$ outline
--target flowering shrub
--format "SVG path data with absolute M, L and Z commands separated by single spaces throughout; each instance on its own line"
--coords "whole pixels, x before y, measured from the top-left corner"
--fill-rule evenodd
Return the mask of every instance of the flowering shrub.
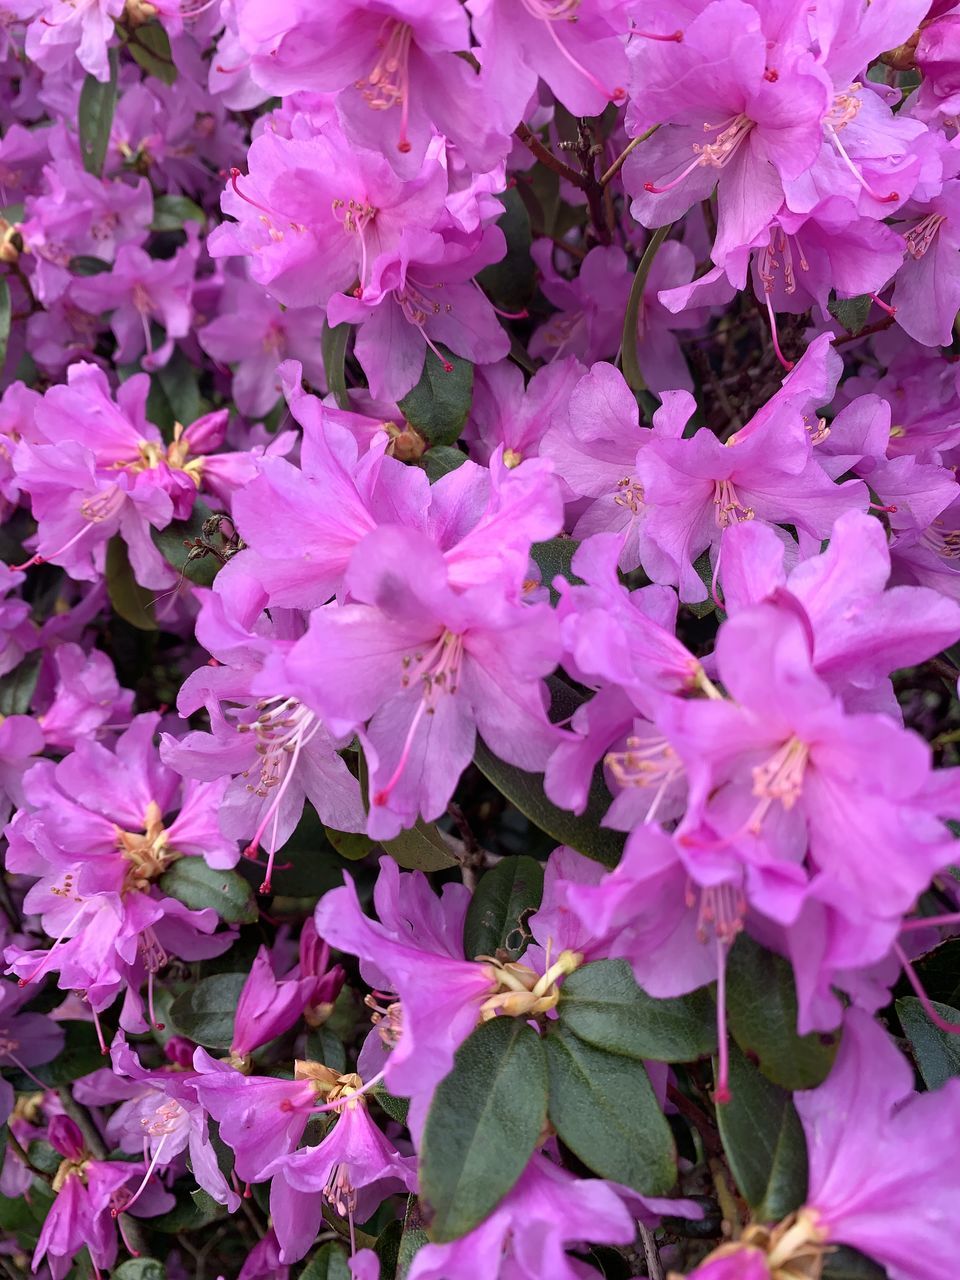
M 0 1267 L 7 1276 L 135 1280 L 957 1280 L 960 1194 L 960 701 L 960 4 L 923 0 L 0 0 L 0 943 Z

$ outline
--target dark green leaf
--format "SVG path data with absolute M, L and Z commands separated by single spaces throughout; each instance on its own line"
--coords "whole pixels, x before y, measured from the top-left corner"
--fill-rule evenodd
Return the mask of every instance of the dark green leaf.
M 60 1024 L 65 1033 L 64 1046 L 53 1062 L 31 1067 L 31 1077 L 17 1070 L 10 1070 L 5 1073 L 6 1077 L 18 1092 L 36 1092 L 36 1085 L 34 1077 L 50 1087 L 62 1087 L 105 1065 L 93 1025 L 77 1021 L 65 1021 Z
M 397 1280 L 404 1280 L 415 1256 L 419 1249 L 429 1241 L 424 1227 L 418 1199 L 415 1195 L 410 1195 L 407 1200 L 407 1204 L 403 1222 L 403 1228 L 398 1255 L 396 1275 Z
M 29 1162 L 32 1168 L 42 1173 L 51 1174 L 56 1174 L 63 1160 L 61 1154 L 47 1141 L 39 1139 L 30 1142 L 27 1148 L 27 1154 Z
M 451 867 L 457 864 L 448 844 L 435 826 L 418 819 L 415 826 L 402 832 L 394 839 L 381 842 L 382 847 L 401 867 L 429 872 Z
M 178 72 L 173 60 L 169 39 L 165 30 L 159 22 L 150 22 L 139 26 L 129 35 L 127 47 L 135 60 L 146 72 L 168 85 L 173 84 L 177 78 Z
M 435 482 L 467 461 L 467 455 L 457 448 L 450 446 L 435 446 L 427 451 L 423 456 L 420 464 L 427 474 L 430 484 Z
M 385 1090 L 382 1086 L 378 1086 L 374 1092 L 375 1099 L 385 1112 L 398 1123 L 405 1125 L 407 1122 L 409 1106 L 409 1099 L 394 1096 Z
M 179 859 L 159 878 L 158 887 L 162 893 L 181 902 L 192 910 L 214 909 L 225 922 L 233 924 L 254 923 L 258 917 L 258 910 L 250 885 L 234 871 L 211 868 L 201 857 L 187 856 Z
M 330 1242 L 323 1245 L 313 1256 L 300 1274 L 300 1280 L 352 1280 L 345 1249 L 337 1243 Z
M 112 270 L 111 264 L 94 256 L 86 255 L 78 255 L 70 259 L 68 268 L 74 276 L 87 277 L 108 273 Z
M 37 682 L 40 664 L 40 655 L 31 655 L 0 679 L 0 715 L 7 716 L 27 713 L 30 708 Z
M 313 1029 L 308 1033 L 306 1043 L 306 1060 L 320 1063 L 339 1073 L 345 1072 L 347 1068 L 346 1052 L 342 1041 L 328 1026 L 322 1025 Z
M 828 1074 L 836 1053 L 835 1037 L 810 1034 L 802 1037 L 797 1034 L 797 998 L 791 966 L 785 959 L 765 950 L 745 934 L 741 934 L 730 952 L 727 968 L 727 1015 L 731 1032 L 742 1050 L 755 1057 L 762 1072 L 770 1079 L 788 1089 L 806 1089 L 820 1084 Z
M 0 279 L 0 371 L 5 364 L 12 319 L 12 311 L 10 291 L 6 279 Z
M 542 1132 L 547 1110 L 547 1071 L 542 1042 L 535 1032 L 521 1020 L 505 1017 L 482 1023 L 457 1051 L 454 1067 L 436 1089 L 427 1118 L 420 1151 L 421 1200 L 430 1238 L 444 1243 L 468 1233 L 483 1220 L 520 1177 Z
M 731 1044 L 729 1081 L 731 1101 L 717 1106 L 717 1120 L 728 1163 L 741 1193 L 760 1221 L 776 1221 L 800 1207 L 807 1192 L 807 1152 L 803 1129 L 790 1095 L 765 1077 Z
M 151 231 L 164 231 L 181 230 L 187 221 L 195 221 L 202 226 L 206 226 L 206 216 L 202 209 L 190 198 L 180 195 L 159 195 L 154 198 L 153 220 L 150 225 Z
M 177 348 L 168 362 L 153 375 L 161 387 L 175 423 L 188 425 L 196 421 L 201 415 L 203 407 L 201 402 L 198 385 L 199 371 L 181 351 Z
M 166 1213 L 157 1217 L 151 1217 L 149 1221 L 150 1229 L 170 1234 L 174 1234 L 184 1231 L 200 1230 L 221 1219 L 227 1215 L 227 1209 L 199 1187 L 187 1197 L 179 1197 L 176 1205 Z
M 561 1023 L 581 1040 L 598 1048 L 631 1057 L 669 1062 L 688 1062 L 717 1051 L 716 1005 L 705 988 L 680 998 L 655 999 L 638 987 L 628 963 L 618 959 L 605 959 L 585 965 L 569 976 L 561 988 L 558 1012 Z
M 345 323 L 331 329 L 325 321 L 321 341 L 321 352 L 327 384 L 339 407 L 344 410 L 350 410 L 350 401 L 345 378 L 345 361 L 347 344 L 352 327 Z
M 572 571 L 571 562 L 580 545 L 579 541 L 569 538 L 558 537 L 547 541 L 533 544 L 530 554 L 540 570 L 542 583 L 549 589 L 553 603 L 560 598 L 552 585 L 555 577 L 560 576 L 577 585 L 583 582 Z
M 198 557 L 185 543 L 195 544 L 196 540 L 200 539 L 219 549 L 219 536 L 207 540 L 203 531 L 203 524 L 213 514 L 201 500 L 196 500 L 189 519 L 172 522 L 162 530 L 151 529 L 151 538 L 167 562 L 185 578 L 201 586 L 211 586 L 222 562 L 210 552 Z
M 830 1250 L 825 1256 L 822 1280 L 887 1280 L 887 1272 L 875 1262 L 852 1248 L 841 1245 Z
M 431 445 L 452 446 L 458 439 L 471 407 L 473 390 L 473 365 L 440 346 L 446 365 L 432 351 L 426 350 L 423 370 L 419 383 L 397 404 L 406 419 Z
M 866 326 L 872 303 L 872 297 L 868 294 L 846 299 L 835 298 L 828 303 L 828 310 L 849 333 L 855 336 L 861 333 Z
M 960 1036 L 941 1030 L 931 1021 L 918 998 L 904 997 L 896 1001 L 896 1011 L 924 1081 L 928 1089 L 938 1089 L 949 1079 L 960 1074 Z M 960 1011 L 935 1001 L 932 1006 L 947 1022 L 960 1026 Z
M 662 1112 L 643 1065 L 636 1060 L 589 1046 L 561 1026 L 551 1031 L 544 1041 L 549 1071 L 549 1120 L 566 1146 L 597 1175 L 634 1188 L 642 1194 L 654 1196 L 666 1195 L 676 1180 L 676 1153 L 671 1130 Z
M 951 938 L 942 943 L 914 962 L 917 974 L 930 998 L 955 1008 L 960 1007 L 960 938 Z
M 706 598 L 696 602 L 685 602 L 684 607 L 699 618 L 704 618 L 717 611 L 715 602 L 713 598 L 713 567 L 709 549 L 698 557 L 694 564 L 694 569 L 703 583 L 707 593 Z
M 85 78 L 80 92 L 78 119 L 79 141 L 83 164 L 86 171 L 97 177 L 102 176 L 111 131 L 117 95 L 118 57 L 116 48 L 111 48 L 108 53 L 109 63 L 109 78 L 105 83 L 88 74 Z
M 608 866 L 616 865 L 621 856 L 625 840 L 624 834 L 601 826 L 601 820 L 612 801 L 599 767 L 595 774 L 585 812 L 579 816 L 553 805 L 544 794 L 543 775 L 529 773 L 503 761 L 492 753 L 482 741 L 478 741 L 474 762 L 481 771 L 508 800 L 538 827 L 561 844 L 567 845 L 587 856 Z M 561 720 L 572 714 L 583 698 L 562 681 L 552 677 L 548 682 L 553 700 L 551 715 L 554 720 Z
M 500 307 L 512 311 L 521 311 L 532 300 L 536 287 L 535 267 L 530 253 L 532 242 L 530 217 L 522 197 L 515 186 L 496 197 L 504 206 L 504 212 L 497 222 L 506 239 L 508 251 L 503 259 L 485 268 L 478 274 L 477 279 L 485 293 L 489 294 Z
M 111 539 L 107 547 L 105 574 L 108 593 L 112 607 L 119 616 L 139 630 L 148 631 L 157 631 L 153 607 L 154 593 L 140 585 L 136 580 L 128 557 L 127 546 L 119 535 Z
M 515 960 L 523 953 L 529 936 L 525 921 L 539 906 L 542 898 L 544 874 L 542 864 L 528 856 L 523 855 L 504 858 L 481 878 L 471 898 L 464 924 L 464 952 L 467 957 L 494 956 L 503 951 L 506 959 Z
M 154 1259 L 141 1257 L 135 1259 L 131 1258 L 119 1265 L 111 1274 L 111 1280 L 165 1280 L 166 1270 L 162 1263 Z
M 375 842 L 363 833 L 343 832 L 325 827 L 324 829 L 327 840 L 342 857 L 352 861 L 360 860 L 366 856 L 376 847 Z
M 223 973 L 210 976 L 180 995 L 172 1004 L 170 1014 L 172 1021 L 181 1033 L 207 1047 L 225 1051 L 229 1049 L 233 1040 L 234 1020 L 238 1001 L 246 976 L 241 973 Z
M 32 1194 L 30 1200 L 23 1196 L 12 1198 L 0 1196 L 0 1229 L 7 1233 L 34 1232 L 43 1220 L 43 1215 L 38 1213 L 40 1206 L 35 1203 Z
M 403 1234 L 403 1222 L 399 1219 L 393 1219 L 381 1232 L 376 1241 L 375 1252 L 380 1262 L 380 1280 L 393 1280 L 396 1274 L 399 1257 L 399 1252 Z

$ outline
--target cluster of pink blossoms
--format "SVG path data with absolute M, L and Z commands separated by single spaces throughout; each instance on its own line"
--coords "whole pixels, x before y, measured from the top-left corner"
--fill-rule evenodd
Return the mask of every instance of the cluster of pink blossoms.
M 960 1116 L 960 857 L 960 3 L 932 0 L 0 0 L 0 930 L 5 976 L 0 982 L 0 1264 L 10 1274 L 65 1280 L 227 1280 L 681 1280 L 957 1280 Z

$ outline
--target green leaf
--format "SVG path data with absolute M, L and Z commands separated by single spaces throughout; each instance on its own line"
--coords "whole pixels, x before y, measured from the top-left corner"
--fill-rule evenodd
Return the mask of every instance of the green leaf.
M 320 1063 L 339 1073 L 345 1072 L 347 1068 L 347 1061 L 344 1043 L 326 1024 L 309 1030 L 306 1041 L 306 1060 Z
M 871 1259 L 848 1246 L 833 1246 L 825 1256 L 822 1280 L 888 1280 L 886 1270 Z
M 926 1086 L 931 1090 L 938 1089 L 949 1079 L 960 1074 L 960 1037 L 944 1031 L 931 1022 L 920 1000 L 914 997 L 906 997 L 896 1000 L 896 1011 Z M 960 1025 L 960 1011 L 933 1000 L 933 1007 L 948 1023 Z
M 199 371 L 178 347 L 167 363 L 152 376 L 159 384 L 172 414 L 173 422 L 188 425 L 200 418 L 203 408 L 198 387 Z
M 68 268 L 73 275 L 81 277 L 89 277 L 109 273 L 112 269 L 111 264 L 94 256 L 86 255 L 78 255 L 71 258 L 68 264 Z
M 159 878 L 158 887 L 162 893 L 182 903 L 192 910 L 214 909 L 223 921 L 233 924 L 254 923 L 258 917 L 258 909 L 250 886 L 236 871 L 211 868 L 200 856 L 186 856 L 179 859 Z
M 667 224 L 652 232 L 646 246 L 631 287 L 625 314 L 621 343 L 621 365 L 625 381 L 634 392 L 646 390 L 646 384 L 639 367 L 637 353 L 645 287 L 656 254 L 671 230 L 672 224 Z
M 177 80 L 178 72 L 173 60 L 169 38 L 163 26 L 157 22 L 150 22 L 139 26 L 128 37 L 127 46 L 133 58 L 146 72 L 169 86 Z
M 202 1229 L 227 1216 L 226 1207 L 220 1204 L 200 1187 L 190 1193 L 189 1197 L 179 1198 L 177 1204 L 165 1214 L 150 1218 L 150 1229 L 170 1234 L 175 1234 L 184 1231 L 193 1231 Z
M 344 323 L 332 328 L 324 321 L 321 342 L 321 352 L 327 385 L 334 396 L 339 409 L 350 410 L 350 401 L 345 378 L 345 363 L 347 343 L 351 332 L 351 325 Z
M 36 687 L 40 665 L 40 655 L 31 655 L 0 679 L 0 714 L 4 717 L 20 714 L 26 714 L 29 710 Z
M 803 1204 L 807 1190 L 807 1154 L 806 1143 L 799 1117 L 789 1094 L 766 1078 L 731 1044 L 729 1076 L 731 1101 L 717 1106 L 717 1122 L 729 1166 L 741 1193 L 760 1221 L 777 1221 Z
M 507 799 L 539 828 L 556 840 L 607 866 L 615 866 L 620 859 L 625 841 L 625 834 L 599 825 L 612 800 L 599 767 L 595 773 L 585 813 L 578 816 L 551 803 L 544 794 L 543 775 L 530 773 L 506 762 L 493 754 L 482 741 L 478 741 L 474 761 L 480 770 Z M 548 682 L 553 700 L 551 715 L 556 722 L 570 715 L 584 699 L 561 680 L 552 677 Z
M 171 1006 L 170 1015 L 172 1021 L 179 1031 L 203 1046 L 224 1051 L 229 1050 L 233 1038 L 235 1013 L 246 975 L 239 973 L 213 974 L 178 996 Z
M 597 1175 L 631 1187 L 642 1194 L 654 1196 L 666 1195 L 676 1180 L 676 1152 L 670 1127 L 660 1108 L 645 1069 L 639 1061 L 587 1045 L 563 1027 L 552 1028 L 544 1042 L 549 1070 L 549 1120 L 566 1146 Z
M 407 1204 L 403 1222 L 403 1230 L 398 1254 L 396 1276 L 398 1280 L 404 1280 L 416 1254 L 422 1246 L 429 1242 L 424 1226 L 418 1198 L 414 1195 L 409 1195 L 407 1200 Z
M 376 846 L 375 842 L 363 833 L 342 832 L 324 826 L 324 831 L 328 841 L 339 854 L 348 860 L 357 861 L 368 855 Z
M 29 1162 L 32 1168 L 42 1173 L 51 1174 L 56 1174 L 63 1160 L 62 1156 L 49 1142 L 39 1139 L 30 1142 L 27 1148 L 27 1154 Z
M 503 308 L 512 311 L 521 311 L 531 301 L 536 289 L 535 265 L 531 256 L 532 235 L 530 217 L 522 197 L 515 186 L 495 197 L 504 205 L 504 211 L 497 222 L 507 241 L 507 252 L 504 258 L 478 272 L 477 279 L 481 288 Z
M 323 1245 L 313 1256 L 300 1274 L 300 1280 L 352 1280 L 345 1249 L 334 1241 Z
M 788 961 L 764 949 L 745 934 L 740 934 L 730 953 L 727 965 L 727 1017 L 731 1032 L 742 1050 L 756 1059 L 763 1074 L 776 1083 L 790 1090 L 810 1088 L 822 1083 L 829 1071 L 837 1050 L 836 1037 L 811 1034 L 802 1037 L 797 1034 L 797 997 L 792 970 Z
M 399 1219 L 394 1219 L 380 1232 L 374 1247 L 376 1255 L 380 1262 L 380 1280 L 391 1280 L 396 1275 L 400 1248 L 403 1235 L 403 1222 Z
M 866 294 L 847 299 L 835 298 L 828 303 L 828 310 L 851 335 L 855 336 L 861 333 L 866 326 L 872 303 L 871 295 Z
M 12 311 L 10 290 L 6 279 L 0 279 L 0 370 L 2 370 L 5 363 L 12 320 Z
M 65 1033 L 64 1047 L 53 1062 L 31 1067 L 31 1075 L 27 1076 L 18 1070 L 8 1070 L 4 1074 L 17 1092 L 36 1092 L 36 1085 L 34 1077 L 49 1087 L 55 1088 L 67 1085 L 104 1065 L 104 1059 L 92 1024 L 72 1020 L 60 1023 Z
M 932 1000 L 939 1001 L 952 1007 L 960 1007 L 960 938 L 950 938 L 914 962 L 917 974 L 926 992 Z
M 670 999 L 654 999 L 639 987 L 627 962 L 619 959 L 604 959 L 584 965 L 566 978 L 560 990 L 558 1013 L 561 1024 L 583 1041 L 595 1047 L 634 1058 L 671 1062 L 689 1062 L 717 1051 L 716 1006 L 705 988 L 683 997 Z
M 409 1105 L 409 1099 L 395 1096 L 386 1091 L 381 1085 L 374 1090 L 374 1097 L 383 1110 L 395 1121 L 400 1124 L 406 1125 L 408 1117 Z
M 536 1033 L 521 1020 L 505 1017 L 482 1023 L 457 1051 L 453 1069 L 436 1088 L 426 1122 L 420 1150 L 421 1201 L 431 1240 L 449 1242 L 469 1232 L 484 1219 L 521 1176 L 541 1134 L 547 1112 L 547 1071 L 542 1042 Z
M 414 827 L 403 831 L 394 839 L 381 842 L 382 848 L 403 868 L 431 872 L 457 865 L 457 861 L 438 829 L 418 818 Z
M 106 584 L 112 607 L 119 616 L 139 630 L 157 631 L 153 608 L 154 594 L 136 581 L 128 556 L 126 544 L 118 534 L 110 540 L 107 549 L 105 571 Z
M 36 1211 L 38 1207 L 33 1202 L 33 1196 L 29 1202 L 25 1197 L 10 1198 L 0 1195 L 0 1229 L 7 1233 L 34 1232 L 43 1220 Z
M 423 370 L 419 382 L 398 404 L 406 420 L 432 445 L 452 446 L 458 439 L 471 407 L 473 390 L 473 365 L 445 348 L 438 347 L 447 363 L 442 363 L 433 352 L 426 350 Z
M 467 957 L 504 955 L 505 959 L 516 960 L 525 949 L 529 935 L 525 919 L 539 907 L 542 898 L 544 874 L 542 864 L 527 855 L 505 857 L 479 880 L 468 907 L 464 925 L 464 952 Z
M 152 540 L 164 558 L 183 578 L 202 586 L 211 586 L 221 566 L 220 560 L 210 552 L 199 557 L 186 543 L 195 544 L 197 539 L 208 541 L 214 546 L 218 545 L 218 538 L 208 539 L 204 536 L 203 524 L 212 514 L 211 509 L 198 499 L 195 503 L 189 519 L 173 521 L 162 530 L 150 529 Z
M 166 1271 L 164 1265 L 155 1259 L 141 1257 L 135 1259 L 131 1258 L 120 1264 L 111 1274 L 111 1280 L 166 1280 Z
M 581 543 L 575 539 L 557 537 L 547 541 L 533 544 L 531 548 L 531 556 L 540 570 L 542 583 L 549 589 L 552 602 L 556 603 L 559 597 L 552 584 L 555 577 L 560 576 L 575 584 L 582 584 L 582 580 L 573 573 L 571 566 L 572 560 Z
M 102 174 L 111 131 L 117 95 L 118 59 L 117 48 L 111 48 L 108 53 L 109 65 L 109 78 L 105 83 L 88 74 L 85 78 L 80 92 L 78 119 L 79 141 L 83 164 L 86 171 L 99 178 Z
M 420 464 L 427 474 L 429 482 L 432 484 L 467 461 L 467 455 L 457 448 L 450 446 L 434 446 L 423 455 Z
M 206 226 L 206 214 L 192 199 L 181 195 L 159 195 L 154 198 L 153 218 L 149 229 L 153 231 L 170 231 L 181 230 L 187 221 L 195 221 L 202 226 Z

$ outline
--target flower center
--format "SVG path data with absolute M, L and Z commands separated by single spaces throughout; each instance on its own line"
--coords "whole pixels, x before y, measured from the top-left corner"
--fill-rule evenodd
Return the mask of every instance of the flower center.
M 945 215 L 935 214 L 929 214 L 904 236 L 909 254 L 915 260 L 921 259 L 929 249 L 934 241 L 942 224 L 946 221 Z
M 149 802 L 145 816 L 143 833 L 127 832 L 115 826 L 117 844 L 129 866 L 125 873 L 122 892 L 144 892 L 154 880 L 158 879 L 181 854 L 167 846 L 168 835 L 163 825 L 161 812 L 155 800 Z
M 806 769 L 809 758 L 809 747 L 795 737 L 790 739 L 764 763 L 752 769 L 753 784 L 752 794 L 760 800 L 750 817 L 748 828 L 753 834 L 758 834 L 766 814 L 774 802 L 779 802 L 786 811 L 790 811 L 801 797 Z
M 643 738 L 632 735 L 626 739 L 626 751 L 609 753 L 603 758 L 616 784 L 623 788 L 646 788 L 655 789 L 644 822 L 653 823 L 666 791 L 683 778 L 685 773 L 684 767 L 677 754 L 664 737 Z
M 191 446 L 189 440 L 185 438 L 183 425 L 177 421 L 174 427 L 174 439 L 165 449 L 161 443 L 153 441 L 140 441 L 138 445 L 138 456 L 136 460 L 116 463 L 113 467 L 127 470 L 134 474 L 155 469 L 164 463 L 172 470 L 181 471 L 190 476 L 197 488 L 200 487 L 204 460 L 202 456 L 190 459 Z
M 615 504 L 626 508 L 634 514 L 639 514 L 644 504 L 644 491 L 642 485 L 633 477 L 628 476 L 621 479 L 617 482 L 614 500 Z
M 548 949 L 548 966 L 542 976 L 530 967 L 517 962 L 503 963 L 493 957 L 477 956 L 495 987 L 494 991 L 480 1007 L 481 1020 L 486 1021 L 497 1015 L 530 1018 L 555 1008 L 559 1000 L 558 979 L 571 973 L 582 964 L 584 958 L 581 953 L 568 950 L 563 951 L 553 965 L 549 965 L 549 953 Z
M 715 481 L 714 490 L 715 519 L 718 527 L 724 529 L 734 524 L 752 520 L 756 514 L 753 509 L 744 505 L 740 500 L 732 481 L 728 480 Z
M 356 85 L 371 108 L 377 110 L 388 110 L 397 105 L 401 107 L 400 133 L 397 147 L 404 154 L 412 149 L 407 135 L 409 104 L 409 57 L 412 40 L 412 29 L 408 23 L 389 18 L 384 21 L 377 43 L 380 52 L 373 68 L 365 80 L 361 79 Z

